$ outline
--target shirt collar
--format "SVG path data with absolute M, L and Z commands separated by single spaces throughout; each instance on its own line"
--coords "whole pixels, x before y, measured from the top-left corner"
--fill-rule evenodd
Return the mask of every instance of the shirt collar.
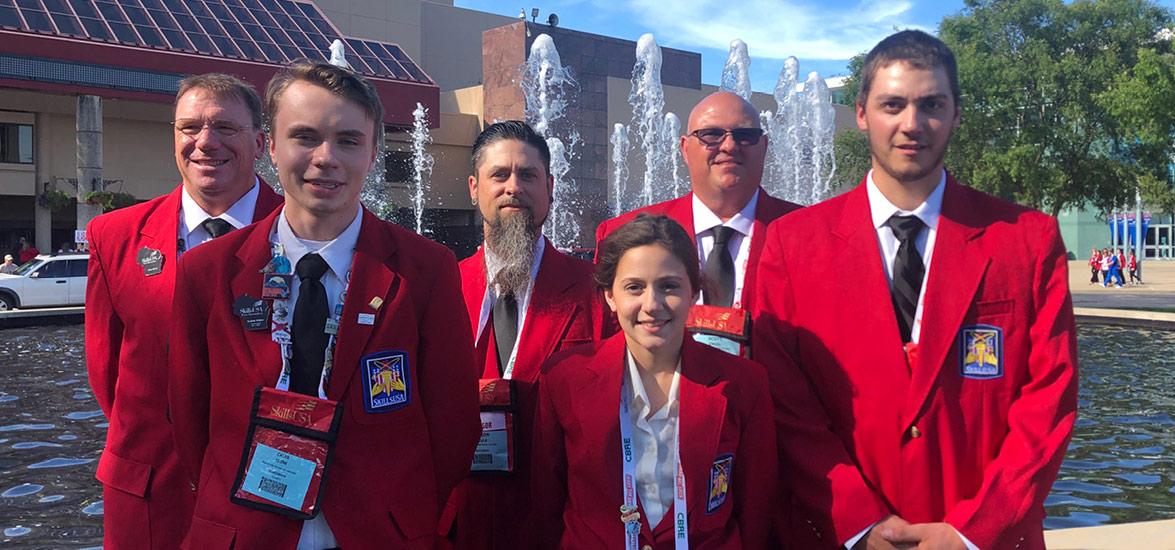
M 488 288 L 496 293 L 493 282 L 500 270 L 505 267 L 504 262 L 497 256 L 493 252 L 489 246 L 483 242 L 483 247 L 485 261 L 486 277 L 486 283 Z M 530 279 L 533 282 L 536 278 L 545 248 L 546 239 L 541 233 L 536 240 L 533 255 L 533 259 L 531 268 Z
M 354 220 L 334 239 L 318 246 L 322 242 L 300 239 L 295 235 L 284 214 L 285 209 L 283 205 L 282 214 L 277 217 L 276 230 L 277 237 L 284 248 L 285 254 L 294 267 L 304 254 L 317 253 L 323 258 L 337 278 L 345 281 L 346 275 L 350 267 L 360 231 L 362 219 L 362 206 L 358 207 Z
M 876 230 L 884 227 L 889 218 L 895 214 L 916 216 L 930 229 L 936 229 L 941 212 L 942 203 L 946 180 L 946 172 L 943 170 L 938 184 L 925 201 L 912 211 L 905 211 L 892 204 L 882 193 L 873 180 L 873 173 L 871 169 L 867 177 L 866 187 L 871 213 L 871 219 Z
M 692 194 L 692 205 L 694 224 L 694 231 L 695 237 L 717 226 L 725 225 L 734 229 L 745 236 L 751 234 L 754 222 L 756 208 L 761 189 L 757 189 L 751 198 L 741 210 L 728 220 L 724 222 L 701 201 L 696 194 Z
M 675 370 L 672 380 L 666 407 L 659 411 L 649 411 L 650 403 L 637 365 L 630 351 L 626 350 L 626 372 L 632 394 L 631 410 L 638 411 L 640 418 L 648 417 L 650 412 L 654 412 L 659 415 L 663 412 L 667 414 L 672 412 L 678 404 L 678 391 L 681 367 L 679 362 Z
M 190 195 L 186 187 L 182 188 L 181 199 L 181 206 L 184 234 L 189 234 L 199 227 L 207 218 L 220 218 L 230 223 L 234 228 L 238 229 L 251 224 L 259 192 L 260 180 L 255 176 L 254 185 L 224 213 L 218 216 L 210 216 Z

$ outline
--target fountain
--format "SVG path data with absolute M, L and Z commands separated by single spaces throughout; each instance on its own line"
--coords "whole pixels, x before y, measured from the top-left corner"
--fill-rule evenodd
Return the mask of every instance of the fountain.
M 613 148 L 611 159 L 613 167 L 612 174 L 612 195 L 615 199 L 611 208 L 611 216 L 618 216 L 623 213 L 620 197 L 622 197 L 628 183 L 629 174 L 628 163 L 628 156 L 630 152 L 630 145 L 627 126 L 621 123 L 615 123 L 610 138 L 610 142 Z
M 665 114 L 663 129 L 663 138 L 668 151 L 671 168 L 673 197 L 683 196 L 689 189 L 689 184 L 683 176 L 681 170 L 683 163 L 680 147 L 678 145 L 678 139 L 682 136 L 681 121 L 675 113 L 670 112 Z
M 746 43 L 740 39 L 735 39 L 730 42 L 728 58 L 724 67 L 721 82 L 721 90 L 733 92 L 750 102 L 752 96 L 752 92 L 749 74 L 750 60 Z
M 581 229 L 579 215 L 584 205 L 580 203 L 578 189 L 574 179 L 568 177 L 571 160 L 575 158 L 580 139 L 578 130 L 568 124 L 566 113 L 576 90 L 576 84 L 569 69 L 563 66 L 551 36 L 541 33 L 534 41 L 523 72 L 521 84 L 525 100 L 525 119 L 534 129 L 547 140 L 551 155 L 551 175 L 554 179 L 552 208 L 544 226 L 544 233 L 558 249 L 569 249 L 577 245 Z
M 817 73 L 810 73 L 803 85 L 798 85 L 799 64 L 795 57 L 790 57 L 785 61 L 773 94 L 777 107 L 774 112 L 766 111 L 761 114 L 762 123 L 768 138 L 768 148 L 764 173 L 763 186 L 771 195 L 800 204 L 814 204 L 827 196 L 835 167 L 833 140 L 835 132 L 835 113 L 827 85 Z
M 421 104 L 417 103 L 413 115 L 412 145 L 413 161 L 413 210 L 415 218 L 415 229 L 418 234 L 424 235 L 423 219 L 424 207 L 424 199 L 428 192 L 428 184 L 434 163 L 434 159 L 425 147 L 432 142 L 427 123 L 428 110 Z
M 626 188 L 613 198 L 616 203 L 613 209 L 621 212 L 642 206 L 670 199 L 675 191 L 674 181 L 669 179 L 676 170 L 674 152 L 678 135 L 669 136 L 666 128 L 667 118 L 664 112 L 665 99 L 661 79 L 662 53 L 652 34 L 645 34 L 638 40 L 629 101 L 633 111 L 632 120 L 627 130 L 640 146 L 644 167 L 640 190 L 634 201 L 630 190 Z

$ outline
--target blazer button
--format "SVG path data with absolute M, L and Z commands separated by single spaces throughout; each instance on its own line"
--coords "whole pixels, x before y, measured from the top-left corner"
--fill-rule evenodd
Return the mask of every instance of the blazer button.
M 922 433 L 920 429 L 916 426 L 912 426 L 909 431 L 910 437 L 916 439 L 921 437 Z
M 189 482 L 189 486 L 191 491 L 195 492 L 197 489 L 196 484 L 193 482 Z

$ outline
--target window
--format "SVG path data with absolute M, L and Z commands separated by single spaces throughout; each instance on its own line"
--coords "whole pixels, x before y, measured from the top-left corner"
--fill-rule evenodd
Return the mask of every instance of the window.
M 33 164 L 33 127 L 30 125 L 0 122 L 0 163 Z
M 72 259 L 68 261 L 68 277 L 87 277 L 88 260 L 84 259 Z
M 413 163 L 413 156 L 411 152 L 401 151 L 388 151 L 385 157 L 385 181 L 393 183 L 406 183 L 414 181 L 415 173 Z
M 36 273 L 38 277 L 43 279 L 48 278 L 57 278 L 69 276 L 67 261 L 56 260 L 58 261 L 48 261 L 38 269 Z

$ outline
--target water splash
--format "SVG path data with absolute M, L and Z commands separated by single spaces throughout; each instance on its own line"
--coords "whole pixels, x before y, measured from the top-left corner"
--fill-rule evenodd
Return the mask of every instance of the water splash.
M 827 85 L 817 73 L 811 72 L 802 86 L 799 82 L 799 64 L 796 58 L 790 57 L 785 61 L 773 93 L 777 107 L 775 111 L 760 113 L 768 138 L 768 148 L 764 174 L 763 186 L 771 195 L 801 204 L 812 204 L 825 198 L 829 194 L 831 181 L 835 168 L 835 156 L 833 150 L 833 138 L 835 131 L 835 113 Z
M 668 161 L 671 166 L 672 186 L 673 197 L 682 196 L 689 188 L 688 184 L 682 174 L 681 168 L 683 164 L 680 147 L 678 147 L 678 141 L 682 134 L 681 121 L 675 113 L 670 112 L 665 114 L 663 125 L 663 145 L 667 150 L 669 157 Z
M 618 216 L 623 213 L 621 206 L 624 191 L 627 187 L 629 178 L 628 157 L 631 149 L 628 134 L 628 127 L 621 123 L 615 123 L 609 140 L 612 146 L 612 195 L 614 199 L 611 207 L 611 216 Z
M 417 234 L 424 235 L 423 218 L 425 197 L 428 193 L 430 178 L 435 161 L 432 155 L 427 151 L 427 147 L 432 141 L 427 122 L 428 111 L 422 104 L 417 103 L 413 115 L 412 145 L 413 159 L 413 211 L 415 218 L 415 226 Z
M 629 100 L 633 113 L 629 129 L 630 135 L 640 146 L 644 162 L 644 171 L 636 204 L 625 204 L 627 192 L 616 198 L 622 211 L 666 200 L 672 191 L 672 183 L 668 178 L 671 174 L 672 149 L 667 142 L 664 128 L 665 122 L 664 109 L 665 103 L 664 92 L 661 79 L 662 55 L 661 49 L 652 34 L 645 34 L 637 41 L 636 58 L 632 76 Z
M 804 100 L 808 115 L 807 126 L 811 148 L 811 184 L 806 204 L 818 202 L 828 195 L 836 168 L 834 149 L 835 121 L 835 110 L 831 102 L 831 94 L 825 81 L 815 72 L 811 72 L 806 80 L 804 90 Z
M 746 43 L 740 39 L 736 38 L 730 42 L 729 54 L 722 73 L 721 89 L 732 92 L 750 101 L 752 96 L 751 84 L 749 74 L 749 66 L 751 62 Z
M 521 85 L 525 100 L 525 115 L 527 123 L 546 139 L 551 153 L 551 175 L 554 181 L 552 208 L 544 225 L 544 232 L 557 248 L 568 249 L 578 245 L 581 229 L 580 217 L 585 209 L 579 198 L 578 187 L 574 179 L 568 176 L 572 160 L 576 157 L 580 139 L 579 131 L 570 125 L 566 117 L 568 108 L 577 93 L 577 85 L 569 68 L 563 67 L 553 40 L 548 34 L 541 34 L 535 38 L 523 70 Z

